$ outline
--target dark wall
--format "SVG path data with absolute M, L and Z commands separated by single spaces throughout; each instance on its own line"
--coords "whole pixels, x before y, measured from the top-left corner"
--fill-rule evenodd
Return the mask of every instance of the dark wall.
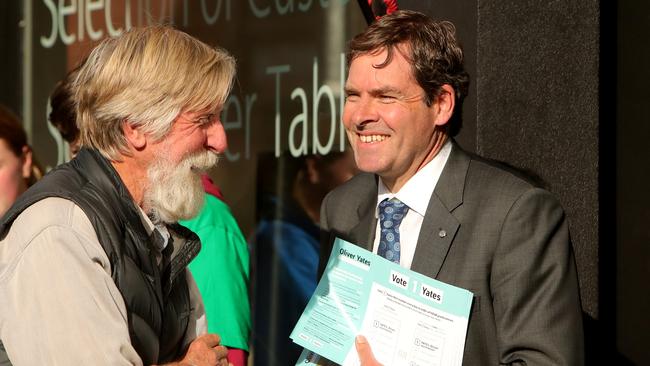
M 21 105 L 20 103 L 22 90 L 20 67 L 21 57 L 10 57 L 7 55 L 21 55 L 21 50 L 20 43 L 21 39 L 18 30 L 18 21 L 21 17 L 21 1 L 2 1 L 0 4 L 0 104 L 4 104 L 19 114 Z
M 618 56 L 617 111 L 615 128 L 617 149 L 608 153 L 616 153 L 617 171 L 616 209 L 617 213 L 617 252 L 618 262 L 616 275 L 617 297 L 617 322 L 616 331 L 618 348 L 623 355 L 639 365 L 648 364 L 650 357 L 650 352 L 648 330 L 650 330 L 650 288 L 647 284 L 650 279 L 650 145 L 650 117 L 648 112 L 650 71 L 650 4 L 646 1 L 618 1 Z M 607 276 L 613 276 L 614 272 L 609 272 Z M 602 103 L 612 103 L 611 99 Z
M 501 2 L 479 1 L 479 9 L 477 81 L 478 85 L 477 150 L 483 155 L 510 163 L 515 166 L 534 173 L 547 183 L 547 187 L 559 198 L 567 212 L 579 271 L 583 308 L 588 315 L 598 319 L 598 309 L 599 184 L 599 1 L 593 0 L 580 2 L 529 2 L 513 1 Z

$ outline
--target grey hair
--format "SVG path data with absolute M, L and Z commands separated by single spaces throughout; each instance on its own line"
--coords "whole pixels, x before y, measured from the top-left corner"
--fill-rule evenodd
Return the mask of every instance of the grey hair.
M 179 114 L 186 111 L 197 112 L 216 108 L 223 105 L 232 87 L 236 68 L 234 58 L 224 49 L 210 46 L 185 33 L 168 26 L 160 25 L 142 28 L 134 28 L 118 37 L 105 39 L 93 50 L 79 72 L 73 86 L 77 107 L 77 124 L 80 129 L 81 145 L 97 148 L 107 159 L 117 160 L 129 154 L 129 148 L 123 132 L 123 123 L 127 123 L 158 140 L 162 139 L 170 130 L 173 123 Z

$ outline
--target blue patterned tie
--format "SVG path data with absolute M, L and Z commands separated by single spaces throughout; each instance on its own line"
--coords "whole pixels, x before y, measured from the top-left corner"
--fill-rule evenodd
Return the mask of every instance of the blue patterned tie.
M 400 224 L 405 215 L 409 207 L 394 197 L 392 200 L 385 199 L 379 204 L 380 236 L 380 240 L 378 250 L 378 255 L 398 264 L 400 263 L 400 234 L 399 230 Z

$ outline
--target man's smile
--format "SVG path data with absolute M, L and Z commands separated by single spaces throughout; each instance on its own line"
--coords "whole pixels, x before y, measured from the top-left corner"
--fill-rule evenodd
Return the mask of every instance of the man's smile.
M 384 135 L 378 135 L 380 134 L 374 135 L 362 135 L 358 134 L 359 138 L 361 142 L 366 143 L 371 143 L 380 142 L 385 140 L 390 136 Z

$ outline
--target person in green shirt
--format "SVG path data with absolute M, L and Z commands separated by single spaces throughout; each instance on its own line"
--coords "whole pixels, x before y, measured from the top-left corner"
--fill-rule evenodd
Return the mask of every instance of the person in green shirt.
M 229 348 L 228 359 L 234 366 L 246 366 L 249 348 L 249 337 L 251 325 L 248 290 L 249 276 L 249 254 L 247 244 L 235 219 L 226 203 L 217 197 L 220 193 L 208 177 L 204 176 L 203 181 L 206 192 L 204 206 L 194 219 L 178 222 L 182 225 L 195 232 L 200 238 L 202 245 L 201 250 L 197 256 L 188 266 L 194 277 L 203 299 L 208 323 L 208 332 L 217 332 L 221 337 L 221 343 Z

